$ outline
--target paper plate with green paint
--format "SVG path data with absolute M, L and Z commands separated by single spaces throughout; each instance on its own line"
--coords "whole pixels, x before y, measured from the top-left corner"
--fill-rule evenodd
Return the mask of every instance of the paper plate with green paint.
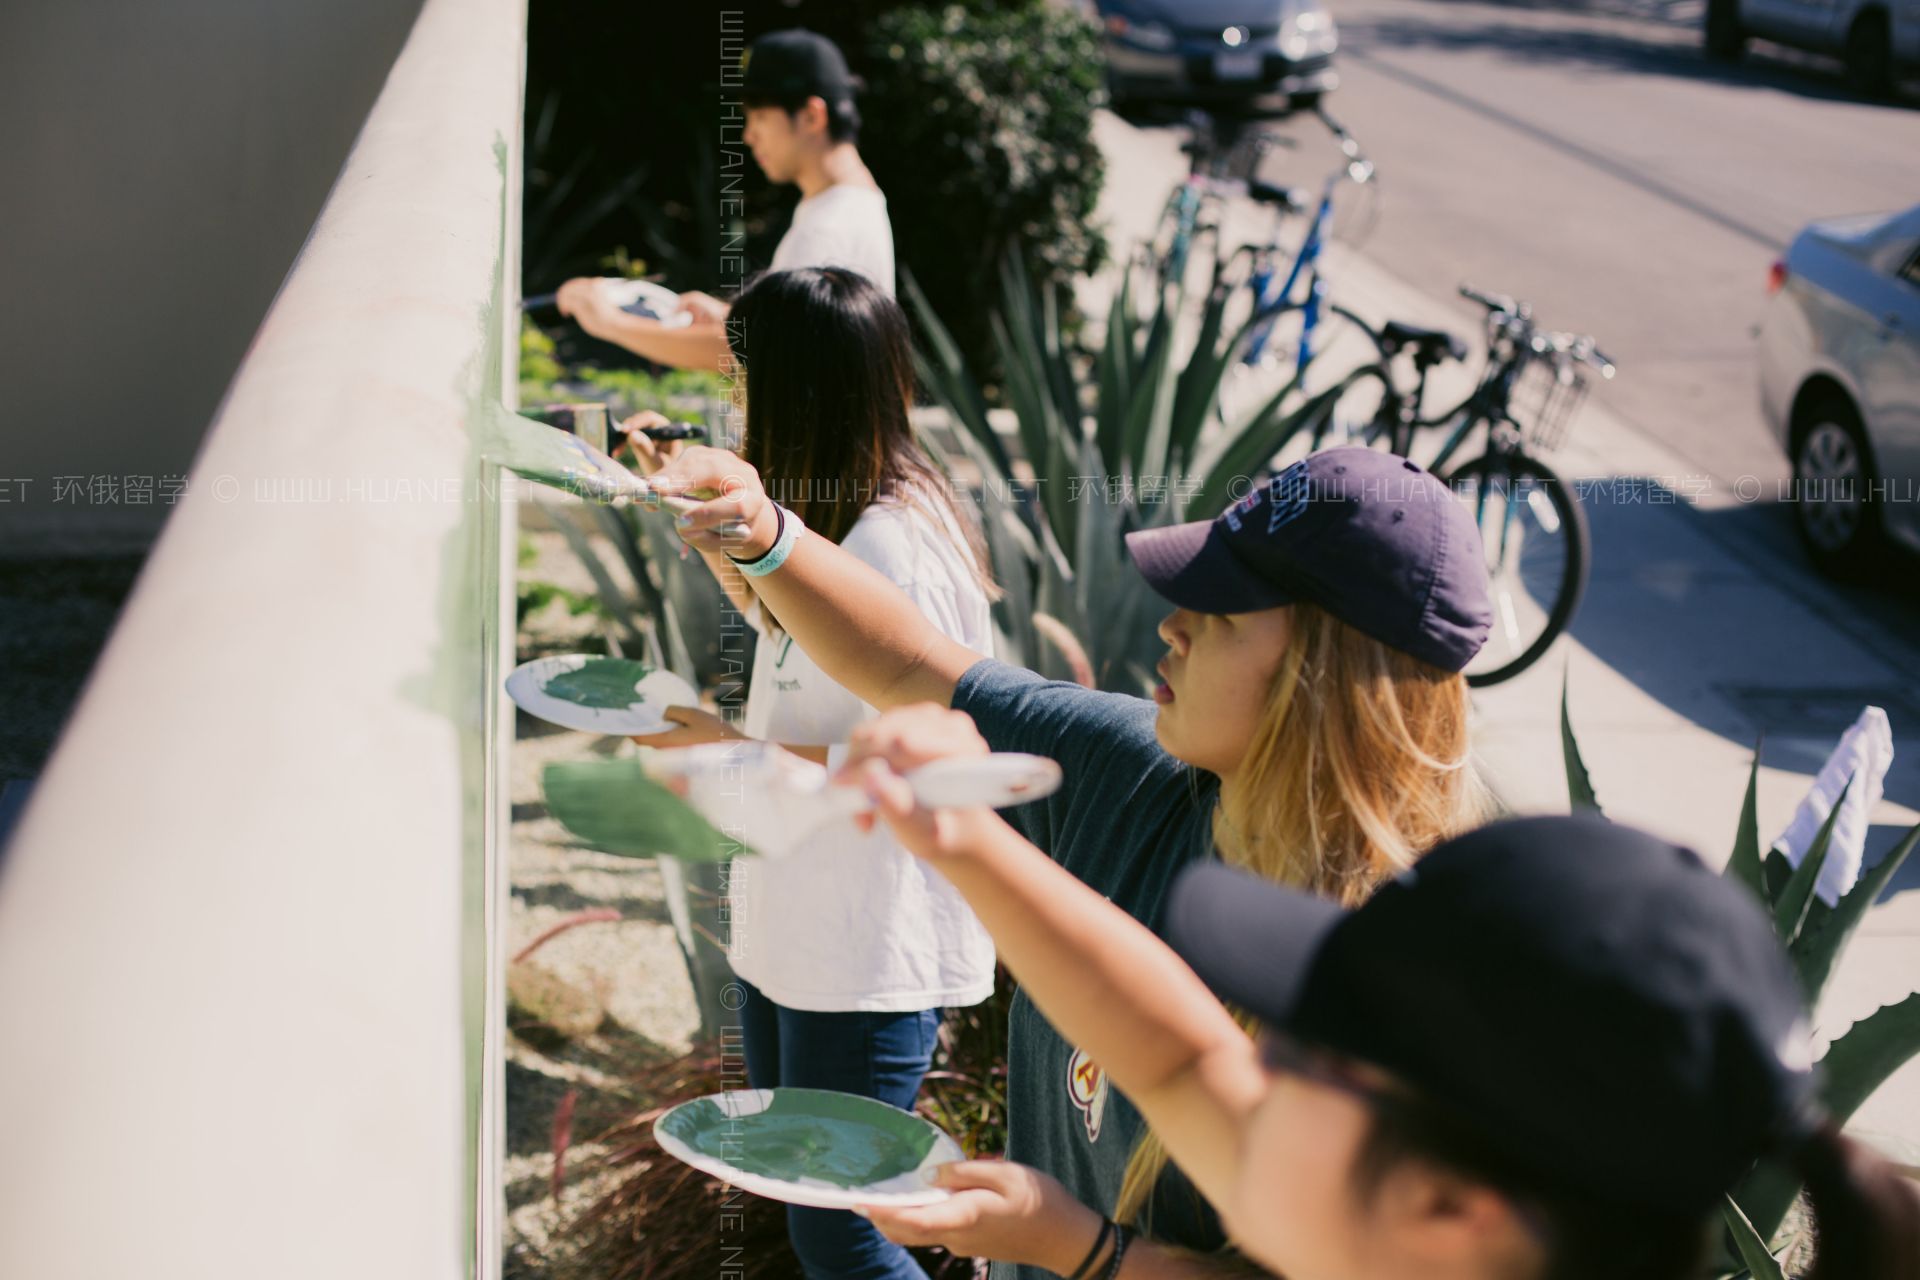
M 663 714 L 667 706 L 699 706 L 698 694 L 686 681 L 671 673 L 631 659 L 575 654 L 540 659 L 518 666 L 506 682 L 507 692 L 518 707 L 537 717 L 569 729 L 612 735 L 651 734 L 675 727 Z
M 929 1184 L 935 1167 L 965 1158 L 953 1138 L 918 1116 L 858 1095 L 813 1089 L 781 1088 L 768 1090 L 737 1090 L 696 1099 L 673 1108 L 655 1122 L 654 1133 L 662 1148 L 679 1160 L 743 1190 L 783 1202 L 827 1209 L 846 1209 L 856 1205 L 915 1206 L 949 1199 L 950 1193 Z

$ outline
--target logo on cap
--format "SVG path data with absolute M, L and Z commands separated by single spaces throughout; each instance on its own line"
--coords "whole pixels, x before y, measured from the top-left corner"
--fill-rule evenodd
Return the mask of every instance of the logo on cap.
M 1309 472 L 1303 459 L 1291 465 L 1275 476 L 1266 485 L 1253 490 L 1230 506 L 1223 515 L 1225 521 L 1236 533 L 1242 529 L 1241 516 L 1251 511 L 1264 498 L 1270 499 L 1270 510 L 1266 531 L 1270 536 L 1305 512 L 1310 495 Z

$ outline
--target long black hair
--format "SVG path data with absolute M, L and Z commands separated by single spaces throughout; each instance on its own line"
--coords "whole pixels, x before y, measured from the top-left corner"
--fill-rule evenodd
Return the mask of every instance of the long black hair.
M 839 543 L 875 501 L 906 503 L 927 512 L 938 529 L 942 512 L 950 513 L 965 542 L 976 580 L 990 600 L 998 597 L 983 531 L 955 499 L 951 483 L 916 441 L 909 414 L 916 382 L 907 319 L 897 303 L 863 274 L 835 266 L 762 273 L 751 280 L 733 304 L 727 326 L 731 354 L 745 369 L 746 428 L 740 453 L 760 474 L 770 496 L 799 515 L 809 529 Z

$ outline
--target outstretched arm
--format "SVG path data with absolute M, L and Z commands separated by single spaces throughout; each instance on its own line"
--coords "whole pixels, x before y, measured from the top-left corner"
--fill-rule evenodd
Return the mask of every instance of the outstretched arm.
M 659 364 L 688 369 L 721 370 L 730 358 L 724 315 L 717 317 L 697 310 L 693 323 L 673 328 L 654 318 L 634 315 L 605 302 L 591 277 L 567 281 L 555 296 L 559 312 L 575 320 L 589 335 L 621 346 Z
M 924 811 L 900 775 L 934 759 L 985 754 L 988 749 L 966 714 L 925 705 L 889 712 L 853 731 L 845 776 L 859 780 L 903 844 L 935 865 L 960 890 L 993 936 L 1002 959 L 1056 1030 L 1091 1056 L 1127 1094 L 1204 1196 L 1218 1205 L 1231 1188 L 1238 1155 L 1238 1134 L 1266 1088 L 1251 1040 L 1188 966 L 1152 932 L 1031 845 L 989 809 Z
M 751 580 L 755 592 L 812 660 L 831 679 L 878 709 L 929 700 L 948 705 L 960 676 L 982 656 L 939 632 L 909 597 L 883 575 L 831 541 L 809 532 L 802 534 L 781 568 Z M 682 537 L 702 552 L 723 551 L 745 561 L 764 554 L 774 545 L 778 520 L 755 469 L 725 449 L 689 447 L 652 477 L 654 485 L 667 492 L 716 492 L 722 495 L 679 517 Z M 713 530 L 733 520 L 746 521 L 752 532 L 744 539 L 724 540 Z

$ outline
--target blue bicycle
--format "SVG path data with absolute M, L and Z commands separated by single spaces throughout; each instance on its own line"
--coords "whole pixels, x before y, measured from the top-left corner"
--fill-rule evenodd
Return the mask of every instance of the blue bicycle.
M 1274 209 L 1273 230 L 1266 242 L 1243 245 L 1233 256 L 1250 255 L 1251 264 L 1244 284 L 1253 298 L 1252 317 L 1237 361 L 1244 366 L 1259 366 L 1267 361 L 1280 317 L 1299 310 L 1302 319 L 1292 367 L 1302 373 L 1321 350 L 1314 345 L 1324 314 L 1327 283 L 1319 262 L 1331 234 L 1336 192 L 1345 181 L 1364 187 L 1375 182 L 1375 169 L 1346 129 L 1321 108 L 1315 113 L 1336 139 L 1343 161 L 1327 178 L 1312 212 L 1306 235 L 1282 272 L 1286 255 L 1281 243 L 1283 227 L 1291 220 L 1308 212 L 1308 203 L 1301 190 L 1255 181 L 1248 184 L 1247 193 L 1254 201 Z

